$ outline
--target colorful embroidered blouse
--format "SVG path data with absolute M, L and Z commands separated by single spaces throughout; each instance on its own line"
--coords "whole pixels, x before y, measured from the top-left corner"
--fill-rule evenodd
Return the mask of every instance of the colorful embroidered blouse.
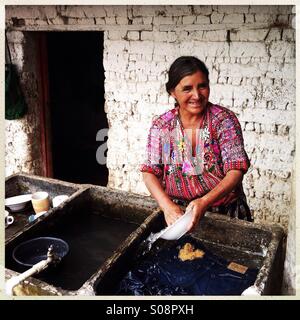
M 244 149 L 242 131 L 238 120 L 234 113 L 227 108 L 216 105 L 209 104 L 205 113 L 201 127 L 197 130 L 196 139 L 196 147 L 194 153 L 192 151 L 191 143 L 182 126 L 178 114 L 178 108 L 175 108 L 163 114 L 154 120 L 148 137 L 147 150 L 147 160 L 140 167 L 140 171 L 152 173 L 158 177 L 162 183 L 166 192 L 170 197 L 185 200 L 191 200 L 203 196 L 215 187 L 225 176 L 228 171 L 232 169 L 236 169 L 241 170 L 245 173 L 248 169 L 250 164 L 248 157 Z M 241 185 L 230 194 L 213 205 L 215 206 L 229 203 L 238 198 L 241 191 Z

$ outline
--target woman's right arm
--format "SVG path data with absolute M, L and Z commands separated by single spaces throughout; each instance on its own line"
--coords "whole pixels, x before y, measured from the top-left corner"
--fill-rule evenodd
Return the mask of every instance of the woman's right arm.
M 159 180 L 154 174 L 146 172 L 143 172 L 143 180 L 147 188 L 158 204 L 164 213 L 164 215 L 167 225 L 169 225 L 175 222 L 183 213 L 182 209 L 171 200 L 164 190 Z

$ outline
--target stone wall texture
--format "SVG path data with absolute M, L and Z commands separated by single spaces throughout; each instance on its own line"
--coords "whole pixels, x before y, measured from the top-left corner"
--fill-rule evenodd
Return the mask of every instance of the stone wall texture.
M 166 92 L 167 71 L 171 63 L 180 55 L 194 55 L 205 62 L 210 72 L 211 96 L 209 101 L 225 106 L 235 112 L 242 126 L 246 150 L 251 160 L 251 167 L 244 179 L 245 191 L 256 222 L 263 221 L 278 223 L 287 230 L 290 215 L 293 214 L 291 193 L 293 160 L 295 156 L 295 7 L 276 5 L 270 6 L 203 6 L 199 5 L 177 6 L 6 6 L 6 26 L 10 31 L 10 43 L 16 50 L 14 56 L 24 77 L 34 86 L 33 79 L 22 67 L 22 35 L 29 31 L 66 30 L 95 30 L 104 31 L 105 107 L 109 124 L 108 155 L 107 164 L 109 170 L 109 187 L 148 195 L 137 166 L 143 160 L 147 134 L 153 117 L 173 107 L 174 102 Z M 30 136 L 38 129 L 38 124 L 31 126 L 38 121 L 33 118 L 12 122 L 6 121 L 6 174 L 21 171 L 36 173 L 40 172 L 39 151 L 32 151 Z M 290 246 L 289 251 L 296 247 Z

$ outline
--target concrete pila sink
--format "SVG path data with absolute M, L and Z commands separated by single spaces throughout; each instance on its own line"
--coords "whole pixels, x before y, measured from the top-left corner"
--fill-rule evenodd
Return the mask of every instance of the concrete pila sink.
M 59 295 L 113 295 L 119 282 L 132 266 L 135 258 L 144 240 L 153 232 L 157 232 L 166 226 L 162 214 L 157 208 L 155 201 L 151 198 L 99 186 L 72 184 L 63 181 L 27 175 L 15 175 L 6 179 L 6 191 L 9 196 L 17 195 L 20 191 L 33 192 L 42 188 L 54 197 L 58 194 L 67 194 L 71 197 L 61 205 L 50 210 L 49 214 L 43 216 L 30 225 L 20 218 L 18 229 L 13 232 L 6 234 L 6 279 L 11 277 L 23 271 L 18 269 L 11 259 L 11 253 L 18 244 L 29 239 L 40 236 L 53 236 L 61 238 L 67 241 L 70 247 L 70 251 L 68 256 L 55 273 L 46 274 L 28 279 L 28 285 L 37 286 L 41 289 L 34 291 L 36 295 L 40 292 Z M 264 295 L 273 295 L 280 294 L 281 281 L 283 270 L 285 236 L 282 228 L 273 224 L 257 224 L 230 218 L 220 214 L 206 213 L 198 227 L 192 235 L 216 254 L 222 257 L 259 270 L 256 280 L 254 284 L 259 294 Z M 19 291 L 27 295 L 33 290 L 25 290 Z

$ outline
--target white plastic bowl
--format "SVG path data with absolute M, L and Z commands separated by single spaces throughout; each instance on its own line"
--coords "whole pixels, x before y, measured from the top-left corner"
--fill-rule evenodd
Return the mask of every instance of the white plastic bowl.
M 31 201 L 32 197 L 32 195 L 30 194 L 24 194 L 26 195 L 21 195 L 8 198 L 5 199 L 5 206 L 9 208 L 12 212 L 20 211 L 24 209 L 26 207 L 27 203 Z
M 58 195 L 60 196 L 56 196 L 55 199 L 54 197 L 52 201 L 53 207 L 57 207 L 58 206 L 63 202 L 69 198 L 69 196 L 67 195 Z
M 167 240 L 177 240 L 183 236 L 188 230 L 188 227 L 192 220 L 192 211 L 194 210 L 189 210 L 171 225 L 164 229 L 164 232 L 161 233 L 160 238 Z

